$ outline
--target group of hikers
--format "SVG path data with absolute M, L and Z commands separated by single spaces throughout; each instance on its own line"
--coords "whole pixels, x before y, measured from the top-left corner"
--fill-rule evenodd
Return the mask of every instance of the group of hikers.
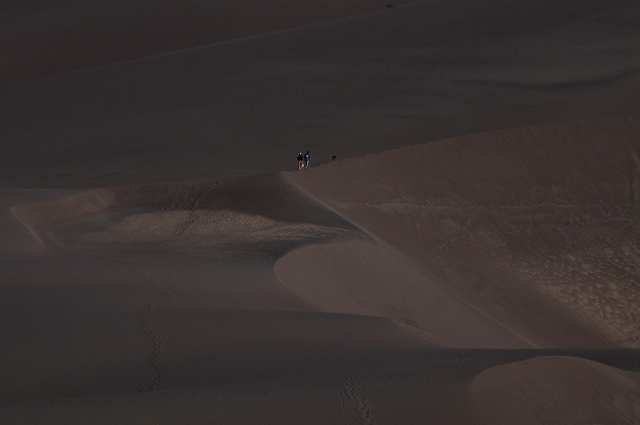
M 304 168 L 309 168 L 310 158 L 310 152 L 308 151 L 307 150 L 306 154 L 299 153 L 298 158 L 297 156 L 298 166 L 298 170 L 302 170 Z M 336 155 L 331 156 L 331 161 L 335 161 L 337 159 Z
M 307 168 L 309 167 L 310 157 L 310 152 L 308 151 L 307 150 L 306 154 L 299 153 L 298 158 L 297 156 L 298 164 L 298 170 L 302 170 L 303 168 Z

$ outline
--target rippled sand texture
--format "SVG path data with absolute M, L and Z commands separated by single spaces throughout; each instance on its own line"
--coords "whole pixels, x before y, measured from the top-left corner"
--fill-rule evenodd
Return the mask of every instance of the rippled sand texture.
M 310 205 L 293 189 L 286 187 L 277 176 L 226 183 L 154 185 L 107 188 L 85 191 L 54 201 L 16 206 L 12 211 L 27 224 L 43 244 L 76 252 L 107 253 L 161 253 L 215 255 L 252 255 L 271 257 L 288 251 L 297 246 L 324 240 L 337 239 L 359 233 L 348 222 Z
M 640 334 L 640 259 L 637 242 L 639 236 L 640 124 L 637 119 L 621 118 L 505 130 L 414 146 L 328 165 L 308 173 L 288 174 L 287 178 L 368 232 L 408 255 L 443 284 L 500 322 L 511 323 L 537 345 L 606 346 L 638 347 Z M 566 320 L 558 321 L 563 311 L 567 314 Z

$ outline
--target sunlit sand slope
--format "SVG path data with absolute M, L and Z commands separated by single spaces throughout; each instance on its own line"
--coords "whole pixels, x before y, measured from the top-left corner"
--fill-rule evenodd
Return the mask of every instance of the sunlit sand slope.
M 628 372 L 588 360 L 569 357 L 538 357 L 524 361 L 494 367 L 481 372 L 470 384 L 470 394 L 484 424 L 594 423 L 634 424 L 640 422 L 640 373 Z
M 431 280 L 538 345 L 547 346 L 640 346 L 640 253 L 637 243 L 640 231 L 640 122 L 633 118 L 615 118 L 499 131 L 429 143 L 333 163 L 303 172 L 286 173 L 284 177 L 357 225 L 366 232 L 405 254 L 418 264 Z M 392 280 L 384 289 L 392 297 L 397 295 Z M 317 257 L 308 254 L 306 260 L 313 265 Z M 413 290 L 402 294 L 410 299 L 416 296 Z

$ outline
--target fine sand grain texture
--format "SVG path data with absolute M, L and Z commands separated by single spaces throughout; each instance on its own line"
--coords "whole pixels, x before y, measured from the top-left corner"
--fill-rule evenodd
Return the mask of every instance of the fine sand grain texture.
M 0 4 L 0 425 L 43 424 L 549 424 L 640 424 L 640 5 L 637 0 L 470 0 L 295 2 L 289 0 L 241 1 L 10 1 Z M 311 168 L 295 172 L 297 153 L 311 150 Z

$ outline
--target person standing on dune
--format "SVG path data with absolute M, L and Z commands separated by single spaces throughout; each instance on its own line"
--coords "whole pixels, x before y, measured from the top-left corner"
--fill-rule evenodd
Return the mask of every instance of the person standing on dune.
M 308 150 L 304 156 L 305 169 L 309 167 L 310 158 L 310 154 Z
M 298 158 L 297 156 L 298 164 L 298 170 L 301 170 L 303 168 L 303 164 L 304 158 L 302 154 L 303 153 L 299 153 Z

